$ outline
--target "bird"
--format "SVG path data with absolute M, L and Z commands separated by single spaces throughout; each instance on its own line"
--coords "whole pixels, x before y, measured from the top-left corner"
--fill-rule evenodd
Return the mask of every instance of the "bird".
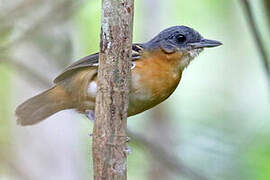
M 162 31 L 149 41 L 144 43 L 138 43 L 132 44 L 132 48 L 131 83 L 129 95 L 129 99 L 128 116 L 132 116 L 145 111 L 159 104 L 168 98 L 174 92 L 180 81 L 184 70 L 190 63 L 197 56 L 206 48 L 216 47 L 222 45 L 220 41 L 206 39 L 195 30 L 189 27 L 181 25 L 170 27 Z M 97 92 L 98 83 L 97 78 L 99 62 L 99 52 L 85 57 L 72 64 L 63 71 L 60 75 L 55 78 L 53 87 L 27 100 L 16 108 L 17 124 L 24 126 L 36 124 L 56 113 L 62 110 L 71 109 L 75 109 L 80 113 L 88 114 L 90 111 L 93 114 L 95 107 L 95 99 Z

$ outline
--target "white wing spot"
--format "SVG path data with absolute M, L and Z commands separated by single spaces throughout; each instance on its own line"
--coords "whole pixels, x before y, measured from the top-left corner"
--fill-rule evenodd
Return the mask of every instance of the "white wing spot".
M 93 81 L 89 83 L 88 88 L 88 95 L 94 97 L 96 96 L 97 90 L 97 85 L 95 81 Z
M 135 62 L 132 62 L 131 67 L 131 69 L 134 69 L 136 65 Z

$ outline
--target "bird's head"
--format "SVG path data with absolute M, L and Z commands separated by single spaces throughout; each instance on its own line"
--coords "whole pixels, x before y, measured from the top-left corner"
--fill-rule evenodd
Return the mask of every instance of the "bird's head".
M 164 53 L 168 54 L 172 54 L 177 53 L 181 55 L 181 62 L 180 66 L 183 68 L 187 67 L 187 66 L 191 60 L 198 56 L 201 51 L 205 48 L 216 47 L 222 45 L 222 43 L 218 41 L 214 40 L 211 40 L 203 38 L 198 32 L 191 28 L 186 26 L 174 26 L 164 30 L 157 35 L 153 39 L 146 43 L 146 46 L 151 49 L 153 49 L 160 48 Z

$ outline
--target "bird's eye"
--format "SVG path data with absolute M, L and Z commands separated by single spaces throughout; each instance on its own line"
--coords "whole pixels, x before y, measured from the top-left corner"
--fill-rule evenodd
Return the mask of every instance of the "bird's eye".
M 186 41 L 186 37 L 184 35 L 180 34 L 176 36 L 178 42 L 182 43 Z

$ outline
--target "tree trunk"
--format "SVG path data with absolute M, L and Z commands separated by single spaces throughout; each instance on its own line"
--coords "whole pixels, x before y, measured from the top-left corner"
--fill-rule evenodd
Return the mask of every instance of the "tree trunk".
M 127 166 L 126 161 L 126 137 L 127 122 L 126 124 L 128 105 L 128 99 L 130 75 L 130 66 L 133 20 L 134 4 L 133 0 L 102 0 L 102 21 L 98 77 L 98 93 L 96 98 L 95 115 L 96 118 L 94 126 L 92 151 L 93 149 L 94 177 L 95 180 L 122 180 L 126 179 Z

